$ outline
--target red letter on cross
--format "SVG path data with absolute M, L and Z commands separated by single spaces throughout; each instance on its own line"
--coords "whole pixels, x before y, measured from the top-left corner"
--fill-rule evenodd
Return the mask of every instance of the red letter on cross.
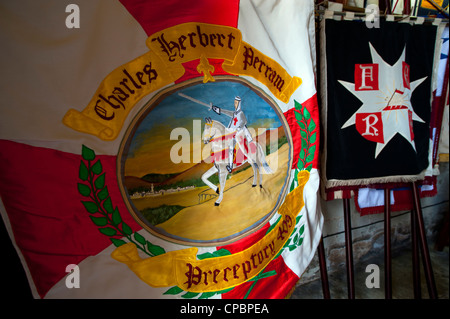
M 379 90 L 378 77 L 379 70 L 378 68 L 378 64 L 355 64 L 354 74 L 355 80 L 355 91 L 372 90 Z

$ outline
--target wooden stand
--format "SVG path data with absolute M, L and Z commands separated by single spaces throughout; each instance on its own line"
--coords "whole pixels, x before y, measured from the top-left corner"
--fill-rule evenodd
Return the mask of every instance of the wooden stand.
M 416 182 L 412 182 L 412 189 L 414 201 L 414 209 L 411 213 L 415 215 L 414 217 L 417 225 L 417 229 L 419 233 L 420 246 L 422 251 L 423 265 L 430 299 L 437 299 L 437 291 L 434 278 L 428 246 L 426 237 L 426 233 L 423 218 L 420 202 L 420 199 L 418 195 Z
M 390 232 L 391 226 L 390 198 L 390 192 L 389 188 L 385 188 L 384 191 L 385 208 L 384 213 L 384 246 L 385 268 L 385 299 L 392 299 L 392 278 L 391 257 L 391 239 Z
M 413 285 L 414 289 L 414 299 L 421 299 L 421 292 L 420 269 L 419 258 L 420 250 L 422 254 L 423 265 L 430 299 L 437 299 L 437 292 L 427 241 L 426 234 L 420 202 L 420 198 L 417 191 L 417 183 L 411 183 L 414 204 L 414 208 L 411 212 L 411 230 L 412 252 Z M 384 252 L 385 264 L 385 299 L 392 299 L 392 276 L 391 253 L 391 238 L 390 234 L 391 226 L 390 191 L 387 187 L 384 191 L 385 204 L 384 221 L 384 240 L 385 248 Z M 348 299 L 355 299 L 354 273 L 353 262 L 352 241 L 350 207 L 350 198 L 344 198 L 343 202 L 345 235 Z M 318 248 L 322 286 L 324 296 L 325 300 L 330 298 L 326 266 L 326 261 L 322 238 Z
M 414 211 L 411 211 L 411 233 L 412 255 L 413 277 L 414 299 L 421 299 L 421 286 L 420 271 L 419 252 L 419 248 L 417 232 L 417 224 L 415 215 Z
M 318 252 L 320 269 L 321 280 L 324 299 L 330 299 L 329 283 L 328 282 L 327 270 L 325 252 L 323 242 L 323 238 L 321 238 L 318 248 Z
M 354 274 L 353 262 L 352 239 L 351 219 L 350 212 L 350 199 L 348 198 L 343 199 L 344 211 L 345 238 L 346 254 L 347 279 L 348 293 L 348 299 L 355 299 Z

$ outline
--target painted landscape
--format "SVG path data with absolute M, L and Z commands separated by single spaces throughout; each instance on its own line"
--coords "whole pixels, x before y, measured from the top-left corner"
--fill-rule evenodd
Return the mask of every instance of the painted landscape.
M 170 124 L 164 126 L 164 120 L 150 124 L 144 123 L 145 130 L 138 131 L 133 140 L 125 165 L 123 183 L 133 204 L 148 225 L 155 231 L 167 236 L 195 242 L 214 242 L 236 237 L 259 225 L 268 218 L 272 211 L 283 199 L 283 191 L 289 170 L 290 152 L 288 141 L 283 127 L 273 111 L 268 119 L 267 113 L 261 112 L 264 119 L 255 118 L 249 110 L 246 115 L 253 123 L 248 125 L 251 132 L 258 132 L 259 136 L 253 136 L 261 145 L 265 151 L 267 161 L 274 173 L 263 175 L 262 187 L 252 187 L 253 177 L 253 168 L 247 163 L 229 173 L 224 192 L 224 198 L 219 207 L 214 205 L 217 194 L 204 184 L 200 177 L 213 165 L 209 156 L 204 156 L 202 161 L 197 163 L 171 163 L 170 150 L 181 140 L 167 138 L 171 135 L 169 128 L 178 127 L 192 127 L 193 117 L 184 116 L 184 121 L 170 117 Z M 209 154 L 209 146 L 191 139 L 188 142 L 192 160 L 194 152 L 198 152 L 200 146 L 202 154 Z M 209 180 L 218 186 L 218 175 L 212 175 Z M 194 127 L 188 132 L 199 139 L 201 133 L 193 134 Z M 226 121 L 229 120 L 216 116 L 216 120 Z M 201 124 L 201 131 L 205 122 L 197 119 Z M 250 95 L 248 91 L 245 96 L 250 100 Z M 187 92 L 192 96 L 194 92 Z

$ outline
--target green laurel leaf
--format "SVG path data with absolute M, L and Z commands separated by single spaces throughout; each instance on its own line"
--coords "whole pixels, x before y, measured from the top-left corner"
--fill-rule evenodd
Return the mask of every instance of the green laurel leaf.
M 311 116 L 310 117 L 310 113 L 305 106 L 304 108 L 303 106 L 303 114 L 305 119 L 308 120 L 309 120 Z
M 100 200 L 105 200 L 109 195 L 107 187 L 104 187 L 97 195 Z
M 198 293 L 192 292 L 188 292 L 180 297 L 183 297 L 181 298 L 190 299 L 195 297 L 200 294 Z
M 308 127 L 308 129 L 311 133 L 316 127 L 316 126 L 315 122 L 311 119 L 311 121 Z
M 297 121 L 300 126 L 300 123 L 302 123 L 303 117 L 302 113 L 297 111 L 294 111 L 294 114 Z M 306 129 L 306 126 L 302 127 L 305 129 Z
M 139 243 L 143 245 L 145 245 L 147 241 L 146 240 L 143 236 L 136 232 L 135 231 L 134 236 L 135 240 Z
M 117 234 L 117 231 L 114 229 L 110 227 L 107 227 L 103 228 L 99 228 L 99 231 L 103 234 L 109 236 L 113 236 Z
M 208 252 L 205 252 L 205 253 L 197 255 L 197 258 L 200 260 L 211 258 L 213 258 L 213 257 L 212 253 Z
M 316 133 L 314 133 L 310 136 L 309 143 L 311 144 L 315 143 L 316 139 Z
M 92 169 L 91 167 L 93 173 L 97 175 L 99 175 L 102 171 L 102 165 L 99 159 L 92 167 Z
M 90 195 L 91 191 L 89 187 L 89 186 L 86 185 L 81 183 L 78 183 L 78 192 L 82 195 L 86 197 L 88 197 Z
M 87 211 L 92 214 L 98 213 L 104 216 L 89 216 L 93 223 L 97 226 L 100 233 L 110 237 L 111 242 L 117 247 L 127 244 L 125 240 L 114 238 L 111 236 L 121 235 L 125 235 L 129 241 L 133 242 L 130 236 L 133 232 L 130 226 L 123 222 L 118 207 L 114 208 L 113 204 L 106 185 L 106 173 L 102 174 L 103 168 L 100 160 L 96 161 L 91 167 L 90 161 L 94 160 L 96 156 L 93 150 L 83 145 L 82 148 L 82 158 L 90 163 L 86 163 L 80 160 L 79 173 L 80 180 L 89 182 L 89 185 L 78 183 L 78 192 L 85 197 L 91 197 L 92 201 L 81 201 Z M 166 253 L 162 247 L 154 245 L 149 242 L 140 234 L 134 232 L 134 239 L 143 246 L 147 245 L 147 250 L 140 248 L 151 257 Z M 94 175 L 98 176 L 95 179 Z
M 121 216 L 116 206 L 116 210 L 115 208 L 112 214 L 112 221 L 114 225 L 118 225 L 122 221 Z
M 306 157 L 306 162 L 311 162 L 314 158 L 316 146 L 314 144 L 313 146 L 309 148 L 309 154 L 307 158 Z
M 290 191 L 293 191 L 297 185 L 298 183 L 298 175 L 297 177 L 299 170 L 297 169 L 295 169 L 294 176 L 293 180 L 291 184 Z M 297 165 L 300 169 L 302 164 L 301 161 L 298 161 L 298 165 Z M 273 227 L 274 227 L 274 225 L 270 226 Z M 278 224 L 278 221 L 277 222 Z
M 308 148 L 309 146 L 308 140 L 306 139 L 301 139 L 301 149 Z
M 300 159 L 304 159 L 306 154 L 304 149 L 301 149 L 299 156 Z
M 80 161 L 79 176 L 80 179 L 84 181 L 86 181 L 88 179 L 89 175 L 88 169 L 84 162 L 82 161 Z
M 104 208 L 108 213 L 112 213 L 114 209 L 113 208 L 112 202 L 110 197 L 109 197 L 104 201 L 103 206 Z
M 197 255 L 197 258 L 200 260 L 211 258 L 220 257 L 224 256 L 231 255 L 231 251 L 230 253 L 227 249 L 222 249 L 212 252 L 208 252 L 201 254 Z
M 89 216 L 93 222 L 96 226 L 103 226 L 107 225 L 108 221 L 107 218 L 103 217 L 99 217 Z
M 162 247 L 155 245 L 154 245 L 149 242 L 147 242 L 147 248 L 151 254 L 152 253 L 155 256 L 157 256 L 165 253 L 165 251 Z
M 224 256 L 231 255 L 231 252 L 226 249 L 223 249 L 223 248 L 219 250 L 213 252 L 213 256 L 216 257 L 220 257 Z
M 290 188 L 290 192 L 291 192 L 295 189 L 295 185 L 294 180 L 291 184 Z
M 95 159 L 95 152 L 91 149 L 83 145 L 82 148 L 82 158 L 85 160 L 90 161 L 94 159 Z
M 104 187 L 105 183 L 105 173 L 104 173 L 98 177 L 95 181 L 95 185 L 97 189 L 102 189 Z
M 82 201 L 82 203 L 87 211 L 92 214 L 92 213 L 96 213 L 98 211 L 98 207 L 96 203 L 89 201 Z
M 299 233 L 301 236 L 304 232 L 305 227 L 303 224 L 300 228 Z
M 200 299 L 207 299 L 217 294 L 217 292 L 204 292 L 206 293 L 202 293 L 199 298 Z
M 122 228 L 123 232 L 127 235 L 131 235 L 132 233 L 132 229 L 124 222 L 122 222 Z
M 173 286 L 175 287 L 171 287 L 171 288 L 162 294 L 166 295 L 176 295 L 184 291 L 184 290 L 178 287 L 179 286 Z
M 120 239 L 113 238 L 111 237 L 110 239 L 115 246 L 118 247 L 122 246 L 122 245 L 126 244 L 126 242 Z

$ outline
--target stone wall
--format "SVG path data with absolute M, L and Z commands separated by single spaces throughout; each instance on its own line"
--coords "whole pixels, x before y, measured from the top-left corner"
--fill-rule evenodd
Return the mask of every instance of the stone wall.
M 366 260 L 371 255 L 384 254 L 384 215 L 380 214 L 361 216 L 356 210 L 353 199 L 351 199 L 351 217 L 354 265 L 361 260 Z M 323 238 L 328 274 L 332 273 L 340 267 L 345 267 L 346 262 L 343 211 L 343 200 L 321 201 L 324 217 Z M 425 226 L 427 231 L 428 244 L 432 247 L 435 241 L 444 217 L 444 213 L 449 211 L 449 166 L 448 162 L 440 164 L 440 174 L 437 180 L 438 193 L 435 197 L 422 198 L 421 203 Z M 391 212 L 391 249 L 393 254 L 410 247 L 410 211 Z M 318 258 L 317 253 L 297 285 L 301 285 L 320 278 Z

